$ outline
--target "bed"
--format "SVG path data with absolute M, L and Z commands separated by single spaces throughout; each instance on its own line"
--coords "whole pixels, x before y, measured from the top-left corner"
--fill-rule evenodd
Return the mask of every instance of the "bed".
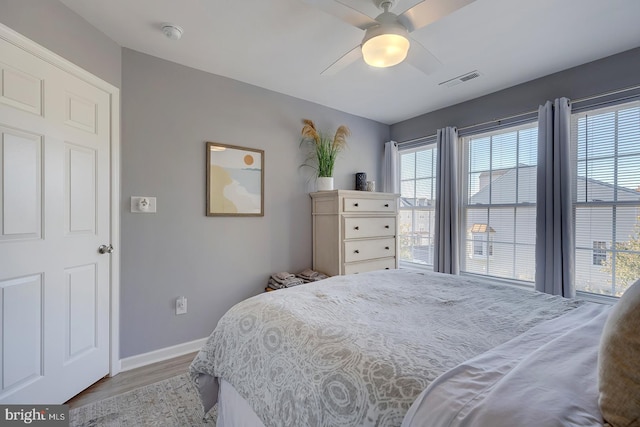
M 597 368 L 598 343 L 610 306 L 558 297 L 474 278 L 404 270 L 390 270 L 347 276 L 339 276 L 301 286 L 258 295 L 234 306 L 223 316 L 190 367 L 190 375 L 200 393 L 205 412 L 218 402 L 218 426 L 448 426 L 511 426 L 516 425 L 565 426 L 570 425 L 601 426 L 603 422 L 598 407 Z M 541 424 L 541 408 L 552 414 Z

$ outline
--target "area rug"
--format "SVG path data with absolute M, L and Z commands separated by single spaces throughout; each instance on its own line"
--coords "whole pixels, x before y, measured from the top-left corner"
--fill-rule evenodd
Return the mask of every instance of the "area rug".
M 177 376 L 112 397 L 70 410 L 70 426 L 92 427 L 97 426 L 120 427 L 130 426 L 134 427 L 143 426 L 175 427 L 180 426 L 202 426 L 215 427 L 216 407 L 203 419 L 202 407 L 195 388 L 188 378 L 188 373 Z

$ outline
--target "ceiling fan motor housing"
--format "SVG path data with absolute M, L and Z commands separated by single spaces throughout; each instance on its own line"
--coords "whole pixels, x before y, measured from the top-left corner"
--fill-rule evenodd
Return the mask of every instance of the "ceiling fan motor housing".
M 398 16 L 391 12 L 385 11 L 376 18 L 379 24 L 368 28 L 365 33 L 362 43 L 364 45 L 369 40 L 377 36 L 384 34 L 394 34 L 408 38 L 409 34 L 405 26 L 398 21 Z
M 392 9 L 395 4 L 396 4 L 396 0 L 373 0 L 374 5 L 380 9 L 387 10 Z

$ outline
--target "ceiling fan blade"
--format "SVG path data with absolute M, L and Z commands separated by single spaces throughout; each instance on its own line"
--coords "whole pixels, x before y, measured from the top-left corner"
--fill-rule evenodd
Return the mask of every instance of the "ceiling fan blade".
M 423 1 L 399 15 L 399 21 L 406 27 L 409 32 L 422 28 L 442 18 L 467 5 L 476 0 L 423 0 Z
M 374 19 L 363 13 L 337 0 L 301 0 L 304 2 L 340 19 L 345 22 L 363 30 L 364 30 L 379 23 Z
M 439 68 L 442 64 L 438 58 L 418 42 L 414 39 L 412 39 L 409 51 L 406 60 L 410 64 L 427 75 L 431 74 Z
M 358 45 L 345 54 L 324 70 L 321 73 L 321 75 L 326 76 L 331 76 L 336 74 L 345 68 L 358 60 L 362 57 L 361 47 L 362 46 Z

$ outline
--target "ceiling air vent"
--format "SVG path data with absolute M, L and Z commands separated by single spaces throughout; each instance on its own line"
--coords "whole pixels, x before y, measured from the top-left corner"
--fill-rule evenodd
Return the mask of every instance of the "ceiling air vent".
M 442 86 L 451 87 L 463 83 L 481 76 L 480 72 L 476 70 L 466 73 L 462 75 L 440 83 L 438 84 Z

